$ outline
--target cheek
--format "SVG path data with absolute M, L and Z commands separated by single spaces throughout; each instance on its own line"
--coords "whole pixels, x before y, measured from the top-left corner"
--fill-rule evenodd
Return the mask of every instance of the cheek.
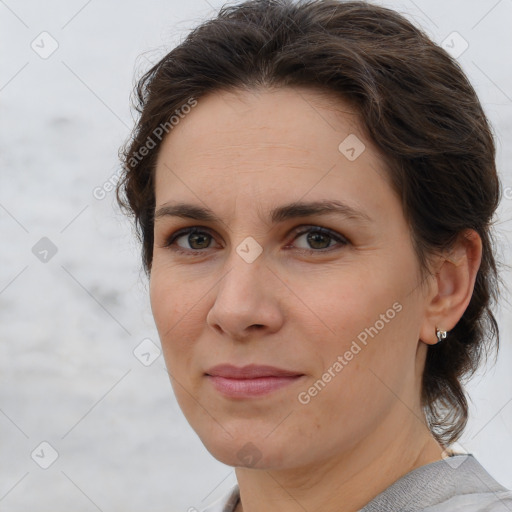
M 200 298 L 205 299 L 204 290 L 200 293 L 194 293 L 195 287 L 179 278 L 179 273 L 168 269 L 164 272 L 161 268 L 152 272 L 150 287 L 150 300 L 153 315 L 161 343 L 166 368 L 170 378 L 175 397 L 181 409 L 187 417 L 191 417 L 196 409 L 199 395 L 195 378 L 197 371 L 197 347 L 194 341 L 199 338 L 204 322 L 202 318 Z
M 402 261 L 389 265 L 385 268 L 369 265 L 362 269 L 351 268 L 315 281 L 317 288 L 312 288 L 303 283 L 302 290 L 317 290 L 305 298 L 305 302 L 313 304 L 318 317 L 315 323 L 323 331 L 323 335 L 308 336 L 309 349 L 313 353 L 321 353 L 321 367 L 327 369 L 337 361 L 338 356 L 342 356 L 347 363 L 342 372 L 346 377 L 334 379 L 338 381 L 348 379 L 361 385 L 375 381 L 376 377 L 368 370 L 372 370 L 378 375 L 386 376 L 393 380 L 398 367 L 411 363 L 410 358 L 414 358 L 416 343 L 411 343 L 417 333 L 418 311 L 414 293 L 410 293 L 414 279 L 413 269 L 408 270 L 407 261 Z M 312 335 L 312 329 L 308 326 L 307 331 Z
M 191 349 L 191 341 L 203 327 L 204 320 L 201 305 L 206 298 L 205 293 L 209 288 L 205 286 L 198 286 L 179 278 L 179 273 L 171 269 L 165 269 L 161 267 L 153 270 L 150 282 L 150 300 L 152 312 L 165 355 L 172 355 L 177 356 Z
M 149 291 L 152 310 L 154 314 L 156 322 L 162 325 L 168 324 L 168 328 L 187 316 L 187 312 L 193 313 L 194 307 L 198 305 L 204 295 L 209 289 L 207 279 L 184 272 L 180 266 L 170 264 L 165 261 L 165 255 L 156 255 L 154 258 L 152 271 L 149 286 Z
M 366 328 L 372 326 L 379 318 L 379 314 L 385 314 L 399 298 L 398 287 L 394 284 L 395 290 L 390 282 L 391 271 L 384 272 L 372 270 L 366 263 L 358 268 L 354 266 L 344 268 L 331 272 L 314 276 L 306 276 L 300 287 L 304 302 L 312 305 L 313 311 L 318 313 L 318 317 L 326 330 L 331 332 L 334 339 L 346 341 L 355 337 Z M 395 312 L 391 310 L 390 315 Z

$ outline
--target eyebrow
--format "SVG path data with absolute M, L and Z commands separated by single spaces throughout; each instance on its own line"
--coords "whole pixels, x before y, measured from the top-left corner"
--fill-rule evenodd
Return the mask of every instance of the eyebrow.
M 271 210 L 270 215 L 271 222 L 275 224 L 283 222 L 290 219 L 310 216 L 315 215 L 327 215 L 332 213 L 366 224 L 370 223 L 374 220 L 364 212 L 341 202 L 336 200 L 321 200 L 323 201 L 303 202 L 296 202 L 281 206 Z M 165 217 L 177 217 L 197 220 L 207 222 L 216 222 L 223 223 L 221 219 L 211 210 L 208 208 L 186 203 L 166 203 L 157 209 L 154 216 L 155 220 Z

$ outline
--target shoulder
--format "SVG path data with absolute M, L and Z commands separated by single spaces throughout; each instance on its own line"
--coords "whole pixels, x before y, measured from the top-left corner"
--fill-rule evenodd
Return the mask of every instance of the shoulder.
M 423 512 L 501 512 L 512 512 L 512 491 L 508 490 L 491 492 L 487 492 L 458 495 L 435 505 L 424 509 Z
M 406 512 L 512 512 L 512 491 L 502 485 L 494 479 L 472 454 L 459 453 L 451 456 L 414 469 L 402 477 L 382 492 L 363 508 L 360 512 L 394 512 L 398 510 Z

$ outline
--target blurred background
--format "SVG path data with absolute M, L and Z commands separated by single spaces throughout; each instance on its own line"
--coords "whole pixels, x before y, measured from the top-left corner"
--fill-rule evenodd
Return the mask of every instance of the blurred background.
M 208 453 L 186 421 L 175 400 L 165 367 L 148 300 L 148 285 L 141 268 L 140 251 L 129 220 L 122 215 L 115 204 L 113 188 L 119 168 L 117 153 L 134 123 L 129 100 L 134 80 L 187 35 L 194 26 L 215 15 L 224 2 L 213 0 L 164 1 L 58 0 L 0 0 L 0 231 L 0 511 L 9 512 L 72 510 L 78 512 L 183 511 L 201 508 L 229 490 L 236 481 L 233 468 L 221 464 Z M 498 146 L 498 165 L 505 191 L 496 225 L 501 258 L 511 264 L 512 172 L 512 67 L 510 63 L 512 0 L 392 0 L 378 3 L 396 9 L 421 26 L 437 42 L 455 54 L 473 84 L 494 127 Z M 486 367 L 466 386 L 471 397 L 471 418 L 459 447 L 475 456 L 500 483 L 512 489 L 512 345 L 511 340 L 512 318 L 510 302 L 505 302 L 496 313 L 503 336 L 498 364 Z M 511 274 L 504 275 L 510 286 Z

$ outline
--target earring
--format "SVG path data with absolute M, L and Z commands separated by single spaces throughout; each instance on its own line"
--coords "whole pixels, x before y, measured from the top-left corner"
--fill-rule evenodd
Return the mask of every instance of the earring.
M 441 330 L 436 327 L 436 332 L 437 340 L 438 338 L 437 344 L 447 337 L 447 331 L 443 330 Z

